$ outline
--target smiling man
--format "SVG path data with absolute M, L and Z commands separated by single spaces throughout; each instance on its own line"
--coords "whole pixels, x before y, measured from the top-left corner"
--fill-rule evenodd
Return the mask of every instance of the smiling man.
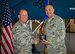
M 28 14 L 26 10 L 25 9 L 21 9 L 18 15 L 19 20 L 13 27 L 12 31 L 14 43 L 14 54 L 32 54 L 32 45 L 33 43 L 36 44 L 38 43 L 37 38 L 34 38 L 32 35 L 32 31 L 31 33 L 29 25 L 30 24 L 26 23 L 28 19 Z

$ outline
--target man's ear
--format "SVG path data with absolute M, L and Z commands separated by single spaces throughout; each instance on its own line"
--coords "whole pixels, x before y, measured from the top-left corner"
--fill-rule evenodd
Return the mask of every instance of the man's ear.
M 55 13 L 55 8 L 54 11 Z
M 18 15 L 19 20 L 20 19 L 20 15 Z
M 53 9 L 53 13 L 55 11 L 54 7 Z

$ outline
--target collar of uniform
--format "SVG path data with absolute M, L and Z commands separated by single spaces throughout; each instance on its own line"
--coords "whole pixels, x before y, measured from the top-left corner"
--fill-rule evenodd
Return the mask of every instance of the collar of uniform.
M 24 27 L 26 27 L 26 24 L 23 24 Z
M 26 24 L 22 24 L 20 21 L 19 19 L 19 21 L 21 25 L 21 26 L 26 27 Z
M 54 18 L 54 14 L 51 18 L 48 18 L 48 22 L 49 22 Z

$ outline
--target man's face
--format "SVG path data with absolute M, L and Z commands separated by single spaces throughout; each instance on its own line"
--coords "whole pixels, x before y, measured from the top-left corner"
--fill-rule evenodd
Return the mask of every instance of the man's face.
M 51 18 L 53 16 L 54 12 L 54 10 L 52 6 L 51 5 L 47 5 L 45 8 L 45 12 L 48 17 Z
M 27 11 L 23 10 L 22 10 L 18 16 L 19 20 L 23 23 L 27 23 L 26 22 L 28 18 L 28 14 Z

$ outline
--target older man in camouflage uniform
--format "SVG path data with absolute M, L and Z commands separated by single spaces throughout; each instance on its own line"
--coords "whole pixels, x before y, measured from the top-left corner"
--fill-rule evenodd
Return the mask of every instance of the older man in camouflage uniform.
M 54 9 L 52 5 L 47 5 L 45 8 L 46 16 L 47 14 L 48 18 L 46 21 L 45 29 L 45 33 L 47 37 L 46 36 L 47 40 L 44 40 L 44 44 L 48 45 L 47 46 L 47 53 L 50 54 L 66 54 L 65 39 L 64 41 L 65 35 L 65 29 L 64 22 L 61 17 L 58 16 L 54 14 Z
M 36 40 L 34 39 L 30 30 L 29 24 L 27 23 L 26 22 L 28 18 L 28 14 L 26 10 L 24 9 L 20 10 L 20 11 L 18 16 L 19 20 L 14 26 L 12 30 L 13 37 L 14 41 L 14 54 L 32 54 L 32 46 L 33 42 L 36 44 L 37 43 Z M 35 40 L 35 41 L 34 41 L 34 40 Z

